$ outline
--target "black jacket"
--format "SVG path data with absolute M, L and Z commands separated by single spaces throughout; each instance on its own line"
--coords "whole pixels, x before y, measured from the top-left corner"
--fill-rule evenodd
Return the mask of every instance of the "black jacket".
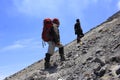
M 83 32 L 81 26 L 79 22 L 76 22 L 74 26 L 75 34 L 78 35 L 83 35 Z

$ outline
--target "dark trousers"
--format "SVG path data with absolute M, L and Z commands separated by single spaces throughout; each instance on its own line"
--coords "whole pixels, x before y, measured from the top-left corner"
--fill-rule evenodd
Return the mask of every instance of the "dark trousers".
M 81 40 L 80 34 L 77 34 L 77 42 L 78 44 Z
M 81 38 L 85 35 L 83 33 L 81 34 L 77 34 L 77 42 L 78 44 L 81 40 Z

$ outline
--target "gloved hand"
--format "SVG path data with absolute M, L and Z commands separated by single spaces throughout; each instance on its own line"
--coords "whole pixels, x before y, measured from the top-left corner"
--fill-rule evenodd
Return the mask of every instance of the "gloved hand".
M 60 42 L 57 42 L 56 45 L 60 45 Z
M 60 47 L 64 46 L 59 42 L 57 42 L 56 45 Z

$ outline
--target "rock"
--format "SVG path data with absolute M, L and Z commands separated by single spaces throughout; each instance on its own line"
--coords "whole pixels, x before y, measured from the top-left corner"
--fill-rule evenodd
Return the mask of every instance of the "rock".
M 119 69 L 116 70 L 116 74 L 119 75 L 120 73 L 120 66 Z
M 109 61 L 113 62 L 120 63 L 120 56 L 115 56 L 109 59 L 111 60 Z
M 99 66 L 95 69 L 94 70 L 94 75 L 95 73 L 96 77 L 100 77 L 104 76 L 104 75 L 106 71 L 106 69 Z
M 96 58 L 92 61 L 95 62 L 100 63 L 101 66 L 104 66 L 106 64 L 101 60 L 102 59 Z

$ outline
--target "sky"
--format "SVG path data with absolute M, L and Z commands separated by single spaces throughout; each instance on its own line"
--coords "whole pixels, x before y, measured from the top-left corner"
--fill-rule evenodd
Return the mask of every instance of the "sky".
M 58 18 L 60 21 L 60 28 L 59 26 L 60 31 L 61 43 L 64 45 L 69 43 L 75 39 L 76 39 L 76 35 L 74 33 L 74 25 L 77 18 L 81 19 L 80 20 L 83 31 L 85 33 L 87 32 L 94 27 L 95 27 L 103 22 L 115 13 L 120 10 L 120 0 L 0 0 L 0 80 L 13 74 L 17 72 L 39 60 L 43 59 L 47 50 L 48 46 L 46 45 L 43 49 L 41 36 L 43 25 L 43 19 L 45 18 L 49 18 L 53 19 L 54 18 Z

